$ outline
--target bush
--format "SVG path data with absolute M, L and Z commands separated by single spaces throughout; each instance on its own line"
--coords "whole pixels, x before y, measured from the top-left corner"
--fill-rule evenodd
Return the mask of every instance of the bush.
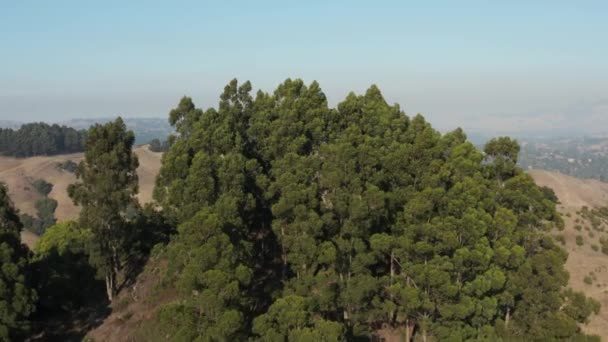
M 74 173 L 76 170 L 78 166 L 78 164 L 71 160 L 66 160 L 66 161 L 59 163 L 57 163 L 57 168 L 60 170 L 66 171 L 72 173 Z
M 52 191 L 53 187 L 53 185 L 43 179 L 38 179 L 32 183 L 32 185 L 42 196 L 46 196 Z
M 589 276 L 585 276 L 583 280 L 585 284 L 591 285 L 593 282 L 593 281 L 592 277 Z
M 90 232 L 81 228 L 74 222 L 69 221 L 57 224 L 48 228 L 37 244 L 34 251 L 34 261 L 31 266 L 34 272 L 34 279 L 39 297 L 39 310 L 42 314 L 51 316 L 55 313 L 76 311 L 89 303 L 103 303 L 105 299 L 105 284 L 103 280 L 97 278 L 97 272 L 89 263 L 89 256 L 85 247 L 91 237 Z
M 580 246 L 584 245 L 584 240 L 582 236 L 581 235 L 577 235 L 576 238 L 576 243 L 579 247 Z
M 35 233 L 39 235 L 44 234 L 45 230 L 56 223 L 54 213 L 57 207 L 57 201 L 53 199 L 49 198 L 43 198 L 38 200 L 35 204 L 37 211 L 37 219 L 33 220 L 30 230 Z
M 577 231 L 581 231 L 582 230 L 582 226 L 580 225 L 575 225 L 575 227 L 574 227 Z
M 565 242 L 565 238 L 563 234 L 559 234 L 555 236 L 554 235 L 555 240 L 559 242 L 563 245 L 565 245 L 566 241 Z
M 592 250 L 597 252 L 599 250 L 599 246 L 598 245 L 592 244 L 591 246 Z

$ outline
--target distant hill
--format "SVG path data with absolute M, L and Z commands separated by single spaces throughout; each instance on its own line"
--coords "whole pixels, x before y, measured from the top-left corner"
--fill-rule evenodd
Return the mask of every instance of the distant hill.
M 166 140 L 169 135 L 173 133 L 173 127 L 168 122 L 167 118 L 123 118 L 124 121 L 128 129 L 133 131 L 136 139 L 135 144 L 148 144 L 152 139 Z M 102 124 L 114 120 L 116 117 L 105 117 L 103 118 L 81 118 L 73 119 L 61 122 L 61 124 L 78 129 L 86 129 L 95 124 Z

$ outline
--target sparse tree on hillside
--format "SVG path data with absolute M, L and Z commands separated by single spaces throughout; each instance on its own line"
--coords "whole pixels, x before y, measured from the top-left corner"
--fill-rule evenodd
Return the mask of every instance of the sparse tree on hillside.
M 136 171 L 138 165 L 138 161 L 132 150 L 134 139 L 134 133 L 127 130 L 123 120 L 119 118 L 114 121 L 103 125 L 96 125 L 90 128 L 85 144 L 85 159 L 80 164 L 76 172 L 77 177 L 81 182 L 69 186 L 68 193 L 75 203 L 82 206 L 82 210 L 80 214 L 80 224 L 90 229 L 93 235 L 92 241 L 89 252 L 93 263 L 105 277 L 108 298 L 111 301 L 117 290 L 117 276 L 121 270 L 124 254 L 124 243 L 128 237 L 125 215 L 128 207 L 136 203 L 135 196 L 138 190 L 138 179 Z
M 28 252 L 25 246 L 20 243 L 20 231 L 22 227 L 16 212 L 9 198 L 5 185 L 0 183 L 0 341 L 9 341 L 18 339 L 30 328 L 27 318 L 35 309 L 34 303 L 36 298 L 35 292 L 29 288 L 26 273 L 26 268 L 28 264 Z

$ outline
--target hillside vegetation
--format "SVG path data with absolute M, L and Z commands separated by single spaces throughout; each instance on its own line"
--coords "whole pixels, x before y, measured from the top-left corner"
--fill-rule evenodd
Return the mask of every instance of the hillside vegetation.
M 461 129 L 440 135 L 421 115 L 409 117 L 396 105 L 389 105 L 375 85 L 361 95 L 350 94 L 332 109 L 318 84 L 287 79 L 272 94 L 260 91 L 253 95 L 251 83 L 231 81 L 221 93 L 219 107 L 202 110 L 185 96 L 168 116 L 177 133 L 170 138 L 155 185 L 153 205 L 141 206 L 137 200 L 140 178 L 154 178 L 135 170 L 142 162 L 132 148 L 135 138 L 122 119 L 91 127 L 85 141 L 85 154 L 77 167 L 67 195 L 81 206 L 77 221 L 57 224 L 47 230 L 26 267 L 14 269 L 23 276 L 9 278 L 8 283 L 43 295 L 32 318 L 36 336 L 43 339 L 60 333 L 49 317 L 70 316 L 76 332 L 90 331 L 87 338 L 96 341 L 357 341 L 380 339 L 389 341 L 496 340 L 598 340 L 581 330 L 600 309 L 599 303 L 568 287 L 569 275 L 565 267 L 568 257 L 554 233 L 565 228 L 556 206 L 559 197 L 550 188 L 537 186 L 532 177 L 516 166 L 520 148 L 507 136 L 490 140 L 481 152 L 473 146 Z M 19 338 L 27 331 L 27 313 L 4 310 L 0 316 L 19 316 L 24 322 L 18 331 L 7 325 L 7 336 Z M 97 328 L 99 313 L 107 312 L 103 296 L 111 304 L 112 314 Z M 73 317 L 80 312 L 90 313 L 84 322 Z M 91 284 L 80 291 L 77 284 Z
M 608 238 L 608 217 L 595 214 L 595 208 L 605 208 L 608 204 L 608 184 L 589 179 L 583 180 L 554 172 L 535 170 L 529 173 L 539 185 L 549 187 L 554 190 L 560 202 L 558 209 L 563 216 L 566 228 L 562 231 L 554 231 L 555 237 L 562 236 L 564 245 L 569 255 L 566 264 L 566 270 L 570 273 L 569 284 L 572 288 L 581 291 L 600 302 L 601 309 L 598 315 L 592 316 L 589 324 L 585 327 L 585 331 L 602 336 L 603 341 L 608 339 L 608 243 L 604 249 L 601 240 Z M 576 242 L 578 235 L 582 238 L 583 244 L 579 246 Z
M 83 157 L 82 153 L 52 156 L 40 156 L 21 159 L 23 158 L 6 157 L 0 156 L 0 181 L 7 184 L 12 201 L 21 214 L 36 216 L 37 212 L 35 203 L 43 197 L 32 184 L 37 180 L 44 180 L 52 185 L 52 189 L 48 195 L 48 197 L 57 201 L 57 207 L 54 213 L 56 220 L 60 222 L 77 218 L 79 213 L 79 208 L 73 204 L 67 193 L 67 186 L 77 181 L 74 173 L 61 168 L 60 165 L 66 161 L 80 162 Z M 160 169 L 161 159 L 161 154 L 152 152 L 145 146 L 133 148 L 141 163 L 137 170 L 139 177 L 139 189 L 138 200 L 143 204 L 149 203 L 152 199 L 155 178 Z M 37 240 L 37 237 L 24 230 L 21 237 L 30 245 Z
M 330 108 L 318 84 L 287 80 L 272 94 L 260 92 L 253 98 L 250 83 L 231 82 L 225 89 L 218 108 L 201 110 L 185 97 L 169 116 L 178 133 L 164 157 L 154 196 L 170 223 L 178 228 L 169 245 L 154 249 L 154 269 L 145 278 L 157 275 L 157 296 L 173 299 L 150 309 L 155 313 L 146 315 L 128 311 L 111 322 L 124 321 L 136 331 L 116 333 L 104 325 L 89 335 L 97 340 L 253 340 L 365 340 L 377 337 L 389 340 L 558 339 L 579 337 L 581 324 L 599 307 L 597 303 L 567 288 L 566 254 L 546 232 L 563 224 L 555 208 L 555 194 L 534 184 L 533 179 L 515 166 L 519 148 L 510 138 L 493 139 L 485 146 L 485 158 L 459 129 L 441 136 L 420 115 L 410 118 L 395 105 L 388 105 L 375 86 L 361 96 L 351 94 L 335 108 Z

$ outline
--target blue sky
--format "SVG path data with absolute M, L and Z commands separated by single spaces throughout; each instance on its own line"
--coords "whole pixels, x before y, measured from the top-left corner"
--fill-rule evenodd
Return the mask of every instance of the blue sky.
M 608 4 L 603 1 L 298 1 L 97 1 L 0 1 L 0 120 L 34 120 L 57 121 L 75 117 L 128 116 L 165 116 L 183 94 L 192 96 L 200 107 L 215 106 L 221 89 L 230 79 L 251 80 L 255 88 L 271 91 L 286 78 L 301 78 L 308 82 L 318 80 L 333 105 L 338 102 L 350 91 L 363 92 L 372 82 L 380 87 L 388 101 L 400 103 L 408 114 L 422 113 L 439 129 L 449 129 L 460 126 L 473 130 L 514 131 L 525 129 L 573 130 L 572 118 L 577 117 L 575 129 L 595 131 L 608 125 Z

